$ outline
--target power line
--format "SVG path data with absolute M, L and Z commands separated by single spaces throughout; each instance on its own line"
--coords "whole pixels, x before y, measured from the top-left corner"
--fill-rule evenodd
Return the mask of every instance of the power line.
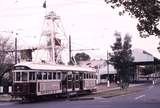
M 100 50 L 98 48 L 94 49 L 96 48 L 93 48 L 89 49 L 82 49 L 70 50 L 73 51 L 82 51 L 95 50 Z

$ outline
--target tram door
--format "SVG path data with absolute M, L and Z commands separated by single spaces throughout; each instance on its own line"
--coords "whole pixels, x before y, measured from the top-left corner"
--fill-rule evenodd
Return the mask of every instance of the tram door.
M 63 93 L 65 93 L 78 90 L 83 90 L 83 74 L 78 72 L 74 72 L 70 71 L 71 72 L 63 72 L 62 75 L 62 89 Z
M 68 92 L 74 91 L 73 90 L 73 75 L 72 71 L 69 71 L 67 74 L 67 88 Z
M 79 84 L 80 88 L 79 86 L 80 90 L 83 90 L 84 83 L 83 82 L 83 75 L 84 77 L 83 73 L 79 73 Z
M 73 71 L 72 78 L 72 91 L 75 91 L 76 83 L 76 75 Z
M 67 74 L 68 73 L 64 72 L 62 74 L 62 83 L 61 81 L 62 85 L 61 83 L 62 88 L 62 92 L 65 93 L 67 92 L 67 82 L 68 84 L 67 79 Z
M 72 90 L 74 91 L 78 89 L 79 91 L 79 76 L 78 72 L 73 72 L 72 83 Z
M 67 72 L 63 72 L 62 75 L 62 92 L 65 93 L 70 92 L 74 90 L 73 85 L 73 75 L 71 71 Z

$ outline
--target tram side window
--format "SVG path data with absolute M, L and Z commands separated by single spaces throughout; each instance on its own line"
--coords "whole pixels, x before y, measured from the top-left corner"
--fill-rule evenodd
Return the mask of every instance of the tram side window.
M 20 72 L 16 72 L 16 81 L 20 81 Z
M 56 79 L 56 72 L 53 72 L 53 79 Z
M 61 79 L 61 74 L 59 72 L 57 75 L 57 79 Z
M 97 79 L 97 75 L 94 75 L 94 78 Z
M 85 74 L 85 79 L 89 78 L 88 77 L 88 74 L 86 72 Z
M 79 75 L 77 73 L 75 77 L 76 77 L 76 80 L 79 80 Z
M 90 79 L 90 73 L 88 73 L 88 79 Z
M 93 79 L 96 79 L 96 75 L 94 73 L 93 75 Z
M 84 74 L 81 73 L 78 75 L 80 80 L 83 79 L 84 79 Z
M 37 78 L 38 80 L 42 80 L 42 73 L 40 72 L 37 73 Z
M 35 72 L 29 72 L 29 80 L 35 80 Z
M 87 72 L 87 79 L 89 79 L 89 74 Z
M 47 72 L 44 72 L 43 75 L 43 79 L 46 80 L 47 78 Z
M 86 79 L 86 74 L 84 72 L 84 79 Z
M 66 73 L 62 73 L 62 79 L 63 81 L 67 80 L 67 74 Z
M 93 76 L 93 72 L 91 75 L 92 80 L 94 77 Z
M 92 74 L 92 79 L 94 79 L 94 74 Z
M 51 80 L 52 78 L 52 72 L 49 72 L 48 75 L 48 79 Z
M 27 72 L 22 72 L 22 81 L 27 81 Z
M 89 73 L 89 79 L 92 79 L 92 75 L 93 74 Z

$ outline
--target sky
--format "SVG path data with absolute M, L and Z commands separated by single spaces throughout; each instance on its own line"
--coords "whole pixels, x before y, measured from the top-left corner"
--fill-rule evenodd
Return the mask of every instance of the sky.
M 1 0 L 0 7 L 0 33 L 13 37 L 17 36 L 18 40 L 18 47 L 21 48 L 25 47 L 30 48 L 38 45 L 38 40 L 42 32 L 43 27 L 44 17 L 48 12 L 53 11 L 61 17 L 61 23 L 64 27 L 64 31 L 67 36 L 71 35 L 72 45 L 72 50 L 79 49 L 91 49 L 93 48 L 97 50 L 93 50 L 83 51 L 88 54 L 93 58 L 107 58 L 107 50 L 111 51 L 110 47 L 115 41 L 114 32 L 117 31 L 121 33 L 123 38 L 126 33 L 132 35 L 132 49 L 137 48 L 143 49 L 149 52 L 155 56 L 160 57 L 157 47 L 159 44 L 159 39 L 154 36 L 147 38 L 140 38 L 138 32 L 136 28 L 137 20 L 127 15 L 121 16 L 118 15 L 118 10 L 113 10 L 109 5 L 105 4 L 104 0 L 47 0 L 47 9 L 42 7 L 44 0 Z M 74 54 L 78 52 L 72 52 Z

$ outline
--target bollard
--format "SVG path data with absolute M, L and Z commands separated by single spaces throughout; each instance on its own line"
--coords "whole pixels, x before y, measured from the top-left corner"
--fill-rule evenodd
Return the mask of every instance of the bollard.
M 153 79 L 152 82 L 153 86 L 155 83 L 155 81 Z
M 0 86 L 0 93 L 3 93 L 3 86 Z
M 8 93 L 12 93 L 12 86 L 9 86 Z
M 108 79 L 107 83 L 107 87 L 110 87 L 110 81 Z

